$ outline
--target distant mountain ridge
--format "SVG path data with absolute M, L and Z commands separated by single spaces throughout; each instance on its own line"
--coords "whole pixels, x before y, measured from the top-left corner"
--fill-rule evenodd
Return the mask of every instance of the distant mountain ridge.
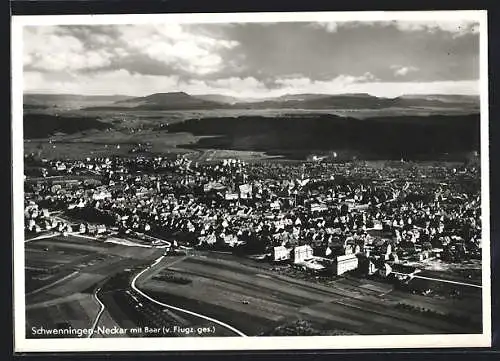
M 439 101 L 447 103 L 450 102 L 460 102 L 475 103 L 479 104 L 480 99 L 479 96 L 467 95 L 452 95 L 432 94 L 418 95 L 409 94 L 398 97 L 404 99 L 424 99 L 434 101 Z
M 23 96 L 24 109 L 37 109 L 60 108 L 75 109 L 93 106 L 102 106 L 111 105 L 118 101 L 129 99 L 135 97 L 123 95 L 88 95 L 66 94 L 51 94 L 29 93 L 25 93 Z
M 234 104 L 239 102 L 246 101 L 246 99 L 218 94 L 200 94 L 198 95 L 193 95 L 193 97 L 203 100 L 221 103 L 224 104 Z
M 89 95 L 67 94 L 59 94 L 37 93 L 25 93 L 23 96 L 25 102 L 38 101 L 46 100 L 47 101 L 73 100 L 101 100 L 120 101 L 132 98 L 134 98 L 133 96 L 121 95 Z
M 167 109 L 202 109 L 219 107 L 221 103 L 213 101 L 205 100 L 192 96 L 184 92 L 170 92 L 168 93 L 157 93 L 142 97 L 138 97 L 115 102 L 116 105 L 124 105 L 137 109 L 162 110 Z
M 261 99 L 249 98 L 240 98 L 218 94 L 191 95 L 184 92 L 167 92 L 165 93 L 156 93 L 141 97 L 134 97 L 121 95 L 101 96 L 91 96 L 55 94 L 24 94 L 24 100 L 25 108 L 47 107 L 56 106 L 76 107 L 81 109 L 94 110 L 193 110 L 234 109 L 371 109 L 402 108 L 446 108 L 462 109 L 476 113 L 479 109 L 479 96 L 459 95 L 440 95 L 436 94 L 422 95 L 405 95 L 393 98 L 383 98 L 364 93 L 342 94 L 315 94 L 311 93 L 295 94 L 286 94 L 281 96 Z

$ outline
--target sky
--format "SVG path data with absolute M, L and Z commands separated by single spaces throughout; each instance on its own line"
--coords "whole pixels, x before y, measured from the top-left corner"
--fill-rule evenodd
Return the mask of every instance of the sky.
M 23 31 L 23 75 L 25 92 L 101 95 L 121 95 L 144 96 L 154 93 L 183 91 L 192 94 L 220 94 L 249 98 L 254 98 L 303 93 L 326 93 L 330 94 L 365 93 L 383 97 L 394 97 L 406 94 L 479 94 L 479 44 L 478 23 L 454 20 L 450 21 L 306 22 L 243 23 L 210 23 L 200 24 L 162 23 L 127 25 L 48 25 L 26 26 Z

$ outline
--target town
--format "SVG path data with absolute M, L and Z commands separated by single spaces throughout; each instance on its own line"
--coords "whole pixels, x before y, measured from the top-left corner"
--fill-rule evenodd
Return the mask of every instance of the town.
M 223 251 L 276 264 L 290 264 L 305 273 L 316 275 L 340 275 L 351 272 L 406 281 L 420 270 L 408 265 L 434 258 L 444 262 L 459 262 L 481 259 L 481 220 L 479 170 L 476 164 L 449 165 L 408 163 L 403 161 L 386 162 L 382 165 L 359 162 L 340 163 L 316 158 L 309 162 L 279 161 L 246 162 L 236 159 L 199 163 L 183 155 L 171 159 L 150 156 L 99 158 L 88 158 L 81 160 L 46 160 L 31 154 L 25 156 L 25 230 L 27 239 L 55 233 L 64 235 L 76 233 L 100 240 L 145 247 L 164 247 L 166 253 L 182 249 Z

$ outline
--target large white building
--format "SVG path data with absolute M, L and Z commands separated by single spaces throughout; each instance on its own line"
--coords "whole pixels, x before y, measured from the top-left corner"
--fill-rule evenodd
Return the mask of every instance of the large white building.
M 337 256 L 334 262 L 334 268 L 336 275 L 340 275 L 346 272 L 354 270 L 358 268 L 358 260 L 357 256 L 353 254 Z
M 278 262 L 279 261 L 284 261 L 290 259 L 290 250 L 283 246 L 277 246 L 279 247 L 274 247 L 274 261 Z
M 307 260 L 309 260 L 313 258 L 313 250 L 311 246 L 307 245 L 302 245 L 304 246 L 298 246 L 294 248 L 294 263 L 301 263 Z

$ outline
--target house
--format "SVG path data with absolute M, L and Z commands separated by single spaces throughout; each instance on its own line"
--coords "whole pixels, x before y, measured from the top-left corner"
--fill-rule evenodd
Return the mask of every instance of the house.
M 56 168 L 57 171 L 63 171 L 67 169 L 65 164 L 63 163 L 61 163 L 57 165 Z
M 383 225 L 381 221 L 379 220 L 373 220 L 373 224 L 372 227 L 367 227 L 367 230 L 379 230 L 379 231 L 383 230 Z
M 396 252 L 394 252 L 389 255 L 389 261 L 395 262 L 398 263 L 399 261 L 399 257 Z
M 236 235 L 231 233 L 227 234 L 222 235 L 223 242 L 227 245 L 231 247 L 233 247 L 238 243 L 238 239 Z
M 432 254 L 431 252 L 427 251 L 422 251 L 415 254 L 415 260 L 419 261 L 423 261 L 430 258 Z
M 311 212 L 320 212 L 327 211 L 328 209 L 328 208 L 325 204 L 319 203 L 314 203 L 310 205 L 310 208 Z
M 239 186 L 240 196 L 243 200 L 244 199 L 252 198 L 252 192 L 253 192 L 251 184 L 243 184 Z
M 215 244 L 217 239 L 216 238 L 215 234 L 212 233 L 206 236 L 199 237 L 200 243 L 200 244 L 205 243 L 209 245 L 211 245 Z
M 101 234 L 106 232 L 106 226 L 102 224 L 100 224 L 96 226 L 96 232 L 97 234 Z
M 367 244 L 363 247 L 364 249 L 364 255 L 367 257 L 371 257 L 372 255 L 372 253 L 375 247 L 373 244 Z
M 44 228 L 46 230 L 51 230 L 53 228 L 52 225 L 49 221 L 45 220 L 44 224 L 43 222 Z
M 272 210 L 279 210 L 281 207 L 281 202 L 280 204 L 279 200 L 276 200 L 270 204 L 271 211 Z
M 371 251 L 371 255 L 379 257 L 384 259 L 385 260 L 389 260 L 389 257 L 392 252 L 392 246 L 390 242 L 390 241 L 381 239 L 374 242 L 373 247 Z
M 378 260 L 371 259 L 369 260 L 368 261 L 368 265 L 367 274 L 370 275 L 374 275 L 378 271 L 380 264 L 381 263 L 376 261 Z
M 87 227 L 87 233 L 90 234 L 96 234 L 97 232 L 97 228 L 95 224 L 88 224 Z
M 311 246 L 307 245 L 302 245 L 304 246 L 299 246 L 295 247 L 293 252 L 294 258 L 294 263 L 301 263 L 307 260 L 309 260 L 313 258 L 313 250 Z
M 351 244 L 346 244 L 344 247 L 345 256 L 346 255 L 351 255 L 356 253 L 355 251 L 355 247 Z
M 290 250 L 283 246 L 277 246 L 279 247 L 274 247 L 273 251 L 274 261 L 278 262 L 281 261 L 289 260 L 290 258 Z
M 100 191 L 102 192 L 94 193 L 92 197 L 94 201 L 95 200 L 102 200 L 107 198 L 111 198 L 112 195 L 111 194 L 109 191 Z
M 36 226 L 36 223 L 34 219 L 31 219 L 28 221 L 27 228 L 29 231 L 34 231 Z
M 442 253 L 443 253 L 443 249 L 441 248 L 434 248 L 430 250 L 431 256 L 432 257 L 440 258 Z
M 81 233 L 85 233 L 87 228 L 84 223 L 81 223 L 79 227 L 79 232 Z
M 51 226 L 50 224 L 50 228 L 54 228 L 58 227 L 60 223 L 56 220 L 58 219 L 53 218 L 50 220 Z
M 378 274 L 380 270 L 385 271 L 385 264 L 386 264 L 383 260 L 379 259 L 372 258 L 368 258 L 364 264 L 364 266 L 366 274 L 370 276 Z
M 334 260 L 334 271 L 336 275 L 340 275 L 347 272 L 354 270 L 358 268 L 358 259 L 356 255 L 352 254 L 348 254 L 348 255 L 337 256 Z
M 382 266 L 378 269 L 378 273 L 381 277 L 386 278 L 392 273 L 392 268 L 389 264 L 384 262 Z

